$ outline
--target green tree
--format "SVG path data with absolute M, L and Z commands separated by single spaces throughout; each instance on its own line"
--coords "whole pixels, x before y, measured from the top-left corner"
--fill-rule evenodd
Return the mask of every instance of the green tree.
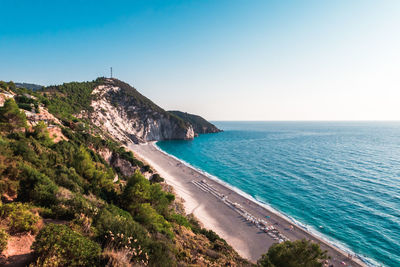
M 128 181 L 121 198 L 125 208 L 135 214 L 135 208 L 137 208 L 138 204 L 150 201 L 151 198 L 150 183 L 141 173 L 137 171 Z
M 170 223 L 165 220 L 163 216 L 158 213 L 157 212 L 149 203 L 143 203 L 138 206 L 138 207 L 135 219 L 136 220 L 144 225 L 151 230 L 165 234 L 170 238 L 173 238 L 173 234 L 171 231 L 171 227 Z
M 0 81 L 0 88 L 5 89 L 7 89 L 7 83 L 3 81 Z
M 163 179 L 165 178 L 163 178 L 157 173 L 155 174 L 153 174 L 150 179 L 150 182 L 153 183 L 158 183 L 166 181 Z
M 95 171 L 95 167 L 93 162 L 88 151 L 82 146 L 81 146 L 75 156 L 74 162 L 74 166 L 77 172 L 78 173 L 87 179 L 90 180 L 92 179 Z
M 23 165 L 20 167 L 22 171 L 20 175 L 21 175 L 20 186 L 18 192 L 18 200 L 25 201 L 32 201 L 36 204 L 41 206 L 45 206 L 49 207 L 57 202 L 56 193 L 58 192 L 58 188 L 56 184 L 47 176 L 35 169 L 27 165 Z
M 13 81 L 9 81 L 8 86 L 9 89 L 14 90 L 16 89 L 16 86 L 14 82 Z
M 6 100 L 3 106 L 4 107 L 0 107 L 0 130 L 5 131 L 14 132 L 15 130 L 19 130 L 26 127 L 26 118 L 25 113 L 20 111 L 14 99 L 11 98 Z
M 327 259 L 327 251 L 322 251 L 319 245 L 308 240 L 303 239 L 303 240 L 290 241 L 286 241 L 282 243 L 273 245 L 269 248 L 268 252 L 261 257 L 258 262 L 258 266 L 273 267 L 317 267 L 322 266 L 323 260 Z
M 34 130 L 33 135 L 36 139 L 41 141 L 45 144 L 49 145 L 53 143 L 50 137 L 49 133 L 47 129 L 47 125 L 42 121 L 41 120 L 38 124 L 33 127 Z

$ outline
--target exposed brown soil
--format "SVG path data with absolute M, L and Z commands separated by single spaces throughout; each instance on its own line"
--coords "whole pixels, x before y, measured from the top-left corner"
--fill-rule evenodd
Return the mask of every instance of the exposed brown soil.
M 61 130 L 62 129 L 56 126 L 57 127 L 49 128 L 49 127 L 47 128 L 49 132 L 50 137 L 52 138 L 55 143 L 57 143 L 63 140 L 69 141 L 68 140 L 68 138 L 63 135 Z
M 35 236 L 28 234 L 16 236 L 10 236 L 8 242 L 7 249 L 3 252 L 1 261 L 0 262 L 0 266 L 14 266 L 12 267 L 27 266 L 32 260 L 32 255 L 31 246 L 34 240 L 35 240 Z
M 9 267 L 24 267 L 29 265 L 33 259 L 32 251 L 31 246 L 34 241 L 36 236 L 29 233 L 27 234 L 10 235 L 8 241 L 7 248 L 0 256 L 0 266 Z M 65 224 L 68 222 L 63 220 L 47 219 L 43 219 L 38 222 L 38 229 L 42 228 L 46 224 L 52 223 L 55 224 Z

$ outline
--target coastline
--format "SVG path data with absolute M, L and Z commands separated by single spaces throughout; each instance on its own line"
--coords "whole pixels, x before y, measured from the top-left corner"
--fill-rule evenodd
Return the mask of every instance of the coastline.
M 262 254 L 266 253 L 269 247 L 278 241 L 262 231 L 255 224 L 250 222 L 234 207 L 229 207 L 224 199 L 220 199 L 216 194 L 224 195 L 230 203 L 239 204 L 240 209 L 260 220 L 265 220 L 277 230 L 282 238 L 293 240 L 305 238 L 320 244 L 323 250 L 327 250 L 330 257 L 329 264 L 336 266 L 367 266 L 363 261 L 356 257 L 349 258 L 348 253 L 325 240 L 291 218 L 270 207 L 266 204 L 260 202 L 249 195 L 222 181 L 168 154 L 157 147 L 154 141 L 146 144 L 132 145 L 127 147 L 134 152 L 137 157 L 151 165 L 165 179 L 167 183 L 174 187 L 176 194 L 184 200 L 184 205 L 187 213 L 193 213 L 206 228 L 214 231 L 227 241 L 241 256 L 253 262 L 257 261 Z M 217 193 L 208 190 L 213 190 Z

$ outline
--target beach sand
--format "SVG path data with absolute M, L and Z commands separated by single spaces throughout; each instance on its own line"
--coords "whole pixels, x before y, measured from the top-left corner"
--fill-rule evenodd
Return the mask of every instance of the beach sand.
M 320 244 L 322 249 L 328 251 L 328 255 L 332 258 L 328 261 L 335 266 L 366 266 L 363 262 L 356 258 L 349 259 L 348 254 L 331 245 L 292 223 L 292 222 L 282 216 L 278 215 L 230 189 L 222 184 L 217 182 L 198 171 L 181 163 L 180 161 L 157 149 L 153 143 L 133 145 L 128 146 L 135 154 L 139 158 L 151 165 L 166 181 L 170 185 L 174 187 L 176 194 L 184 200 L 184 204 L 187 214 L 193 213 L 206 228 L 214 231 L 223 238 L 243 257 L 255 263 L 262 254 L 266 253 L 269 247 L 273 244 L 277 242 L 272 238 L 247 220 L 221 200 L 212 194 L 201 189 L 191 181 L 204 181 L 216 190 L 226 196 L 232 202 L 238 203 L 247 211 L 257 218 L 264 219 L 274 225 L 277 230 L 291 240 L 303 239 L 304 238 L 312 240 Z

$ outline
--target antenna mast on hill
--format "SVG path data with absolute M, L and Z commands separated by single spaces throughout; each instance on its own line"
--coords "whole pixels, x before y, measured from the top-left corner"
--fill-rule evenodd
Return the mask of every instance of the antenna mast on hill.
M 112 73 L 112 67 L 110 67 L 110 77 L 113 78 Z

